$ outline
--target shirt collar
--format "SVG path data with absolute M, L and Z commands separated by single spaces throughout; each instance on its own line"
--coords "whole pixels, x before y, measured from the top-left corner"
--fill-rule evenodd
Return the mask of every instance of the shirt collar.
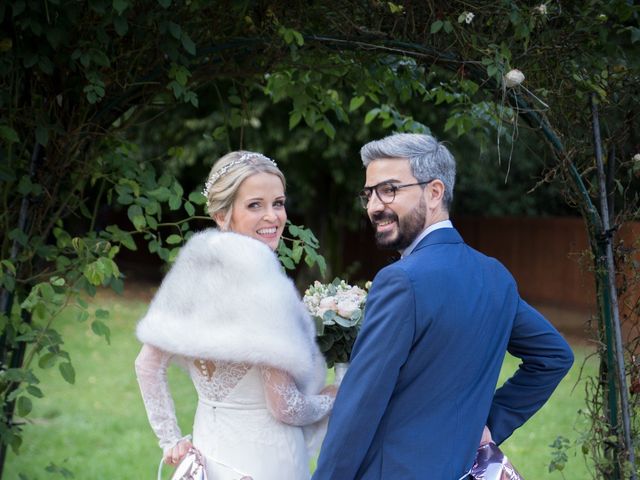
M 404 258 L 411 254 L 412 252 L 419 243 L 424 238 L 430 233 L 436 230 L 443 228 L 453 228 L 453 223 L 449 220 L 444 220 L 433 224 L 428 227 L 419 234 L 409 246 L 401 252 L 401 258 Z

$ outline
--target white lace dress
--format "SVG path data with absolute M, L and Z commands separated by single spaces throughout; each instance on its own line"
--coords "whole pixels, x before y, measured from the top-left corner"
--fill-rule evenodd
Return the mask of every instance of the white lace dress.
M 309 458 L 301 426 L 313 424 L 323 419 L 333 407 L 333 398 L 326 395 L 304 395 L 299 391 L 290 375 L 274 368 L 238 363 L 206 361 L 181 357 L 180 361 L 186 366 L 197 391 L 198 403 L 193 426 L 193 443 L 207 458 L 207 471 L 214 480 L 229 480 L 241 478 L 242 474 L 251 476 L 255 480 L 303 480 L 309 478 Z M 149 345 L 144 345 L 135 362 L 136 373 L 149 420 L 163 450 L 173 447 L 183 436 L 177 424 L 173 401 L 169 391 L 166 372 L 172 355 Z

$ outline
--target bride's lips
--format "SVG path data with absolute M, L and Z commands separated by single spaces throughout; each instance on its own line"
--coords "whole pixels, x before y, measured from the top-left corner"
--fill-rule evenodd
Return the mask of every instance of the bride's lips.
M 261 237 L 267 239 L 273 239 L 277 237 L 278 228 L 275 226 L 271 227 L 267 227 L 259 229 L 255 232 Z

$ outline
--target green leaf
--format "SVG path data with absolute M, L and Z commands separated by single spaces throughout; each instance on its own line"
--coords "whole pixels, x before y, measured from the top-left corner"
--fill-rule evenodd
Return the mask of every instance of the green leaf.
M 449 117 L 446 122 L 444 128 L 445 133 L 455 126 L 458 122 L 458 118 L 454 116 L 453 117 Z
M 0 276 L 0 286 L 2 286 L 8 290 L 9 292 L 13 292 L 15 288 L 15 276 L 5 274 Z
M 451 25 L 450 21 L 445 21 L 443 25 L 444 31 L 447 33 L 451 33 L 453 30 L 452 23 Z
M 91 326 L 92 330 L 96 335 L 100 336 L 104 336 L 108 344 L 110 344 L 110 329 L 105 323 L 97 319 L 92 322 Z M 69 382 L 72 383 L 74 382 Z
M 222 140 L 226 137 L 227 133 L 227 129 L 226 125 L 222 125 L 224 126 L 219 126 L 214 129 L 212 133 L 212 136 L 214 140 Z
M 23 417 L 27 416 L 31 412 L 32 408 L 32 402 L 30 398 L 25 396 L 22 396 L 18 398 L 16 406 L 17 408 L 17 412 L 18 416 Z
M 165 202 L 171 197 L 171 191 L 167 187 L 161 186 L 157 188 L 149 191 L 148 190 L 147 194 L 150 198 L 154 198 L 161 202 Z
M 173 192 L 177 195 L 181 197 L 183 196 L 184 192 L 184 190 L 180 183 L 178 181 L 174 181 L 172 185 Z
M 387 2 L 387 4 L 389 8 L 391 13 L 396 14 L 402 14 L 404 10 L 404 6 L 395 4 L 391 2 Z
M 65 381 L 66 381 L 70 384 L 75 384 L 75 370 L 70 362 L 64 362 L 59 365 L 59 369 L 61 374 Z
M 173 22 L 168 22 L 168 26 L 169 32 L 176 40 L 180 40 L 182 36 L 182 31 L 181 27 L 177 24 Z
M 44 469 L 47 473 L 60 475 L 63 479 L 70 479 L 74 478 L 73 472 L 64 467 L 58 466 L 52 462 Z
M 14 275 L 16 274 L 16 268 L 13 262 L 9 260 L 2 260 L 0 263 L 6 270 L 10 272 Z
M 300 260 L 302 256 L 304 250 L 302 245 L 298 244 L 299 245 L 294 246 L 292 250 L 292 254 L 291 256 L 293 260 L 295 263 L 299 263 Z
M 349 107 L 349 111 L 352 112 L 359 108 L 365 101 L 365 97 L 363 96 L 356 96 L 351 99 Z
M 304 43 L 304 39 L 300 32 L 296 31 L 297 30 L 292 30 L 292 33 L 296 43 L 298 46 L 302 46 Z
M 330 139 L 334 139 L 335 137 L 336 132 L 335 128 L 330 121 L 326 120 L 325 120 L 321 123 L 322 129 L 324 132 Z
M 181 39 L 182 45 L 185 50 L 192 55 L 196 55 L 196 48 L 195 44 L 190 37 L 186 32 L 183 32 L 182 35 Z
M 322 317 L 323 323 L 326 325 L 331 325 L 335 324 L 335 319 L 337 315 L 335 311 L 331 310 L 326 310 L 328 311 L 325 311 Z
M 95 314 L 96 318 L 100 319 L 104 319 L 109 318 L 110 314 L 111 313 L 107 310 L 101 309 L 97 309 L 95 312 Z
M 378 108 L 372 108 L 365 116 L 364 122 L 366 126 L 367 125 L 371 123 L 377 116 L 380 112 L 381 110 Z
M 320 270 L 320 273 L 323 278 L 326 274 L 326 272 L 327 266 L 325 258 L 321 255 L 319 255 L 317 259 L 317 263 Z
M 0 139 L 3 139 L 7 144 L 16 143 L 20 142 L 17 132 L 11 128 L 5 125 L 0 125 Z
M 288 227 L 288 231 L 292 236 L 297 237 L 299 238 L 300 236 L 301 231 L 301 227 L 292 223 L 290 223 Z
M 37 398 L 43 398 L 44 396 L 43 392 L 37 387 L 33 385 L 29 385 L 26 389 L 28 393 Z
M 130 250 L 133 251 L 137 250 L 137 247 L 133 239 L 132 235 L 127 232 L 121 232 L 120 237 L 119 235 L 118 239 L 122 244 L 123 245 Z
M 292 113 L 291 114 L 289 118 L 289 129 L 291 130 L 297 126 L 301 120 L 302 118 L 302 114 L 298 111 L 297 110 Z
M 158 3 L 165 9 L 169 8 L 169 7 L 171 4 L 172 3 L 171 0 L 158 0 Z
M 9 238 L 16 241 L 21 245 L 26 247 L 29 241 L 27 236 L 23 231 L 16 228 L 10 232 L 9 233 Z
M 281 262 L 286 269 L 291 270 L 295 269 L 295 265 L 293 261 L 288 257 L 282 257 L 281 255 L 280 260 Z
M 42 369 L 46 369 L 51 367 L 55 364 L 56 354 L 52 353 L 51 351 L 40 356 L 38 360 L 38 366 Z
M 354 326 L 358 323 L 358 320 L 348 319 L 346 319 L 338 315 L 336 315 L 334 319 L 335 322 L 339 325 L 346 328 L 350 328 Z
M 144 209 L 146 214 L 149 215 L 156 215 L 160 210 L 160 204 L 156 201 L 150 201 L 145 205 Z
M 146 221 L 142 209 L 139 205 L 130 205 L 126 213 L 136 229 L 137 230 L 142 230 L 146 225 Z
M 105 277 L 103 272 L 101 271 L 99 262 L 97 261 L 87 264 L 83 270 L 83 274 L 90 283 L 91 284 L 96 286 L 101 285 Z
M 111 282 L 110 280 L 109 285 L 117 294 L 122 295 L 122 294 L 124 290 L 124 282 L 122 278 L 116 278 L 112 277 Z
M 309 267 L 313 267 L 315 263 L 315 257 L 311 255 L 307 254 L 306 256 L 305 254 L 305 262 Z
M 90 316 L 88 311 L 84 310 L 80 310 L 77 315 L 75 319 L 79 322 L 83 322 L 87 320 Z
M 120 16 L 129 6 L 129 2 L 126 0 L 113 0 L 113 7 Z
M 17 191 L 23 196 L 28 194 L 31 193 L 32 189 L 32 183 L 30 178 L 26 175 L 25 175 L 23 176 L 22 176 L 17 187 Z
M 122 37 L 125 36 L 128 31 L 128 23 L 125 17 L 121 16 L 116 16 L 113 20 L 114 27 L 117 34 Z
M 200 192 L 196 191 L 189 193 L 188 200 L 194 204 L 199 205 L 203 205 L 206 203 L 206 199 L 204 195 Z
M 166 239 L 166 243 L 171 245 L 175 245 L 180 243 L 182 242 L 182 238 L 181 236 L 176 234 L 172 234 Z
M 53 73 L 54 66 L 50 59 L 48 57 L 40 56 L 38 60 L 38 66 L 43 73 L 50 75 Z
M 179 209 L 182 203 L 182 200 L 180 195 L 172 195 L 169 200 L 169 206 L 171 210 L 175 210 Z
M 430 31 L 431 34 L 435 34 L 436 33 L 442 29 L 444 22 L 437 20 L 431 24 Z
M 195 207 L 188 201 L 184 203 L 184 207 L 186 211 L 189 216 L 194 216 L 195 212 Z

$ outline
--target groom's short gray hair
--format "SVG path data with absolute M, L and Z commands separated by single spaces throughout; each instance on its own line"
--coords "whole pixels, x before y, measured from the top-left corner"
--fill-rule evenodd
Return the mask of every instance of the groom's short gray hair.
M 413 176 L 420 182 L 426 181 L 437 178 L 443 182 L 445 186 L 443 201 L 445 208 L 449 210 L 452 202 L 456 171 L 456 165 L 454 157 L 445 146 L 432 136 L 425 134 L 400 133 L 391 135 L 379 140 L 373 141 L 366 144 L 360 150 L 362 161 L 366 168 L 373 160 L 385 158 L 408 158 Z

